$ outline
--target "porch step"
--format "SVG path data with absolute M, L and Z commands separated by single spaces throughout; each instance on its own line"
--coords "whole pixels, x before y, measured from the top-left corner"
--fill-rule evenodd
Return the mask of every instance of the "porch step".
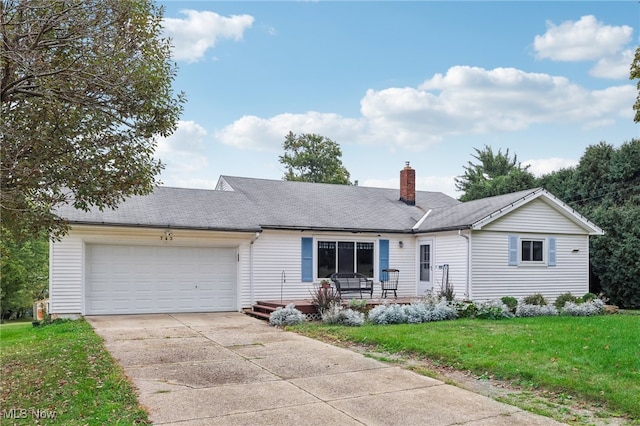
M 258 303 L 253 305 L 251 309 L 245 309 L 245 314 L 252 316 L 259 319 L 269 320 L 271 312 L 274 312 L 277 308 L 277 306 L 271 306 L 263 305 Z

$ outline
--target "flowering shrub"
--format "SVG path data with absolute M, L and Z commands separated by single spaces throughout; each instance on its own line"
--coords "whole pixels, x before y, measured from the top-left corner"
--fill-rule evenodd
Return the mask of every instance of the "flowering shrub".
M 484 302 L 476 306 L 476 310 L 475 317 L 481 319 L 494 319 L 511 318 L 515 315 L 511 311 L 509 307 L 499 299 L 491 300 L 490 301 Z
M 528 317 L 547 316 L 551 316 L 558 315 L 557 309 L 552 305 L 535 305 L 522 302 L 517 305 L 515 316 L 518 317 Z
M 359 326 L 363 325 L 365 321 L 365 317 L 364 313 L 349 309 L 344 309 L 340 304 L 335 304 L 322 313 L 322 322 L 329 324 L 342 324 L 348 326 Z
M 296 309 L 294 304 L 288 304 L 285 308 L 279 307 L 275 311 L 271 313 L 269 320 L 269 324 L 276 326 L 283 326 L 300 324 L 306 320 L 306 317 L 303 313 Z
M 562 315 L 579 316 L 591 316 L 604 314 L 605 310 L 604 308 L 605 304 L 602 300 L 598 299 L 593 299 L 593 300 L 580 304 L 575 303 L 570 301 L 566 302 L 561 312 Z

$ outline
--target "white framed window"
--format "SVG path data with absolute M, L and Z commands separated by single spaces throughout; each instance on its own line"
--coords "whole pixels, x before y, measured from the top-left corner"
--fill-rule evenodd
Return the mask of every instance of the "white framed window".
M 539 265 L 553 267 L 557 265 L 556 240 L 555 236 L 544 237 L 544 236 L 536 237 L 513 235 L 508 235 L 508 266 L 514 266 Z
M 544 251 L 545 241 L 541 239 L 520 239 L 520 261 L 524 263 L 540 263 L 544 262 Z

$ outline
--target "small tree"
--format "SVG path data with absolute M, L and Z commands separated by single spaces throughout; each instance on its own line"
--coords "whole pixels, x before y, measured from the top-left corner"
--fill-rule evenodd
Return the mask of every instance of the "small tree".
M 285 151 L 284 155 L 279 157 L 280 163 L 284 165 L 287 170 L 283 179 L 289 181 L 342 184 L 352 184 L 349 180 L 350 174 L 343 165 L 341 160 L 342 152 L 339 145 L 331 139 L 315 134 L 304 134 L 298 135 L 291 132 L 285 137 L 283 145 Z
M 464 167 L 465 171 L 464 175 L 455 178 L 456 188 L 465 193 L 459 198 L 462 202 L 534 188 L 536 184 L 536 179 L 528 170 L 529 166 L 522 167 L 515 154 L 511 159 L 508 148 L 504 154 L 499 150 L 495 155 L 490 145 L 481 150 L 475 147 L 476 154 L 471 156 L 480 162 L 476 164 L 470 161 Z

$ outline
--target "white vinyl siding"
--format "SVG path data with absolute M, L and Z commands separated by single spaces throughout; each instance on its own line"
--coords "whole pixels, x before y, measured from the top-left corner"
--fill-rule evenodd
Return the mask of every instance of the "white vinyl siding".
M 57 242 L 50 242 L 50 262 L 49 285 L 50 312 L 63 315 L 81 315 L 83 307 L 83 276 L 84 254 L 83 241 L 79 238 L 70 235 Z
M 456 232 L 434 234 L 434 246 L 435 250 L 433 276 L 434 280 L 434 292 L 438 292 L 442 283 L 443 271 L 439 267 L 445 264 L 449 264 L 449 281 L 453 286 L 456 298 L 460 299 L 466 297 L 467 261 L 467 240 L 463 237 L 459 236 Z
M 313 238 L 313 264 L 315 270 L 317 241 L 342 240 L 369 242 L 374 242 L 374 297 L 380 297 L 381 291 L 378 274 L 379 266 L 378 239 L 389 239 L 389 267 L 399 269 L 400 273 L 398 296 L 416 296 L 415 258 L 413 253 L 415 249 L 415 241 L 413 236 L 384 235 L 370 235 L 364 234 L 354 237 L 352 233 L 347 234 L 265 230 L 254 244 L 254 258 L 253 262 L 254 272 L 254 301 L 265 300 L 290 300 L 309 299 L 314 286 L 319 284 L 320 279 L 315 277 L 313 282 L 302 282 L 301 271 L 301 237 Z M 403 241 L 403 248 L 399 247 L 399 241 Z
M 399 276 L 398 289 L 397 293 L 398 297 L 411 297 L 416 296 L 417 290 L 417 275 L 418 269 L 416 257 L 417 250 L 415 237 L 412 235 L 384 235 L 379 238 L 389 239 L 389 267 L 395 269 L 399 269 Z M 381 297 L 381 288 L 379 282 L 379 277 L 374 278 L 374 289 L 373 298 Z M 399 241 L 403 241 L 403 248 L 399 247 Z
M 482 231 L 525 232 L 543 234 L 586 234 L 585 230 L 567 217 L 541 199 L 536 199 L 527 204 L 483 227 Z
M 570 292 L 575 295 L 580 296 L 588 292 L 588 235 L 553 235 L 556 239 L 556 254 L 557 266 L 552 267 L 535 265 L 528 266 L 521 263 L 518 267 L 508 266 L 508 234 L 500 232 L 490 232 L 482 231 L 473 233 L 472 244 L 473 271 L 472 278 L 472 292 L 471 297 L 475 300 L 485 300 L 509 296 L 520 298 L 535 293 L 541 293 L 550 300 L 554 300 L 560 294 Z M 519 238 L 526 239 L 546 238 L 546 236 L 537 234 L 521 233 Z

